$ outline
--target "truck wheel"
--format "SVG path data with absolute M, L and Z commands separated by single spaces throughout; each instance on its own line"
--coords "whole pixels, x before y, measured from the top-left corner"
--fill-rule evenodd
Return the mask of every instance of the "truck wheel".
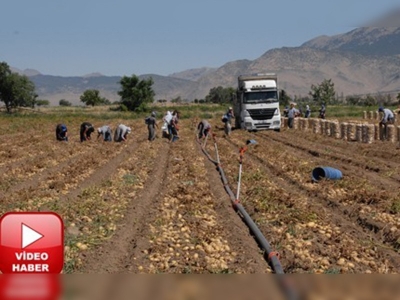
M 273 131 L 280 132 L 280 128 L 278 129 L 273 129 L 275 130 Z

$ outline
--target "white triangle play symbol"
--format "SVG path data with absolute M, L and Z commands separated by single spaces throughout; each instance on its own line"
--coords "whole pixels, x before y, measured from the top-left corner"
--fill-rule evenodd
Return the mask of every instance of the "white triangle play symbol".
M 32 229 L 26 225 L 22 223 L 22 249 L 23 249 L 32 244 L 45 236 L 36 231 Z

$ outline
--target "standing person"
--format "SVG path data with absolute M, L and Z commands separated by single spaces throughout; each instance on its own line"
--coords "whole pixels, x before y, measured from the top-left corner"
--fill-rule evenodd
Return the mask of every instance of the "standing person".
M 286 106 L 284 110 L 283 111 L 283 117 L 288 117 L 289 106 Z
M 322 104 L 320 109 L 319 112 L 319 118 L 325 119 L 326 109 L 324 104 Z
M 169 124 L 172 118 L 172 113 L 169 111 L 168 110 L 166 114 L 163 118 L 163 123 L 164 121 L 162 128 L 162 137 L 170 138 L 171 132 L 169 130 Z
M 81 124 L 80 129 L 80 140 L 81 142 L 91 140 L 91 135 L 94 131 L 94 128 L 92 124 L 88 122 L 85 122 Z
M 305 119 L 306 118 L 310 118 L 311 112 L 309 105 L 306 105 Z
M 199 139 L 206 137 L 211 129 L 211 127 L 210 123 L 206 120 L 202 120 L 198 125 L 197 127 L 198 131 L 198 135 Z
M 178 133 L 179 127 L 178 123 L 179 121 L 179 113 L 176 109 L 172 114 L 172 118 L 170 122 L 168 127 L 170 134 L 170 142 L 173 142 L 179 139 Z
M 127 139 L 127 135 L 131 132 L 131 128 L 123 124 L 119 124 L 115 132 L 114 139 L 115 142 L 125 142 Z
M 56 127 L 56 139 L 59 141 L 64 141 L 68 142 L 68 133 L 67 126 L 64 124 L 58 124 Z
M 387 140 L 388 136 L 387 135 L 387 125 L 390 124 L 394 124 L 394 116 L 393 112 L 389 109 L 381 107 L 380 106 L 378 110 L 381 114 L 382 112 L 382 117 L 379 123 L 381 129 L 382 128 L 384 129 L 380 132 L 382 132 L 381 139 L 386 140 Z
M 103 136 L 103 140 L 106 141 L 112 141 L 112 132 L 111 128 L 107 125 L 105 125 L 97 129 L 98 133 L 97 140 L 99 139 L 101 135 Z
M 288 111 L 288 126 L 289 128 L 293 128 L 294 120 L 295 117 L 298 116 L 299 112 L 295 107 L 295 104 L 293 103 L 290 104 L 290 109 Z
M 155 130 L 156 126 L 158 128 L 156 121 L 156 113 L 153 111 L 150 116 L 145 119 L 145 123 L 147 124 L 148 128 L 148 139 L 149 141 L 153 141 L 154 140 L 156 136 L 156 132 Z
M 233 108 L 231 107 L 229 107 L 227 113 L 224 115 L 223 120 L 223 121 L 225 124 L 224 128 L 225 134 L 229 136 L 231 133 L 232 126 L 231 123 L 233 118 L 235 117 L 233 112 Z

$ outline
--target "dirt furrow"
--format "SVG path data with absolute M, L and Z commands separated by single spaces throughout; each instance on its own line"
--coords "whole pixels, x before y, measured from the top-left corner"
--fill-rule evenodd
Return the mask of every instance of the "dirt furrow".
M 219 222 L 226 228 L 230 228 L 227 231 L 227 239 L 230 245 L 235 245 L 235 250 L 239 253 L 238 258 L 238 263 L 247 264 L 248 266 L 247 273 L 264 273 L 267 263 L 264 259 L 262 253 L 255 240 L 248 228 L 243 222 L 232 206 L 230 199 L 224 188 L 218 171 L 213 163 L 206 159 L 205 165 L 207 170 L 207 177 L 211 192 L 215 201 L 215 211 L 218 217 Z M 199 153 L 203 153 L 202 152 L 199 144 Z M 212 155 L 210 152 L 211 157 L 215 157 L 217 155 Z M 209 140 L 210 145 L 214 143 Z
M 168 157 L 170 150 L 169 144 L 165 144 L 165 149 L 159 152 L 160 154 L 154 162 L 154 167 L 149 176 L 149 177 L 140 193 L 130 201 L 126 212 L 124 215 L 124 222 L 111 238 L 102 245 L 94 249 L 93 253 L 89 253 L 86 257 L 82 269 L 84 273 L 119 273 L 130 272 L 129 268 L 132 263 L 132 253 L 137 246 L 140 238 L 145 239 L 142 234 L 149 222 L 150 215 L 156 204 L 157 199 L 161 189 L 167 176 L 168 164 Z
M 84 160 L 93 155 L 87 147 L 87 151 L 73 151 L 72 150 L 70 154 L 66 149 L 63 149 L 64 154 L 58 159 L 56 159 L 58 154 L 53 156 L 52 154 L 47 153 L 45 159 L 41 160 L 41 155 L 33 159 L 42 161 L 39 163 L 42 165 L 46 165 L 46 159 L 56 160 L 56 164 L 52 166 L 44 167 L 39 167 L 39 170 L 31 176 L 24 180 L 25 177 L 19 178 L 12 183 L 10 185 L 7 190 L 7 193 L 15 193 L 24 189 L 27 189 L 38 186 L 39 183 L 44 181 L 51 175 L 55 173 L 60 172 L 65 168 L 73 165 L 80 160 Z M 10 169 L 6 170 L 6 172 L 11 172 L 15 173 L 18 172 L 18 167 L 20 167 L 25 171 L 27 170 L 23 166 L 30 165 L 29 162 L 22 162 L 19 164 L 10 166 Z M 27 174 L 20 170 L 22 174 Z
M 309 212 L 313 212 L 322 219 L 329 219 L 331 223 L 338 227 L 340 227 L 342 231 L 350 233 L 354 238 L 354 240 L 371 240 L 383 257 L 387 257 L 396 268 L 400 268 L 400 255 L 394 250 L 397 246 L 397 238 L 383 234 L 377 222 L 373 222 L 375 230 L 371 230 L 371 224 L 360 218 L 357 212 L 361 209 L 356 207 L 350 208 L 345 206 L 330 199 L 325 198 L 319 191 L 310 188 L 282 171 L 273 164 L 262 158 L 258 155 L 259 151 L 249 151 L 247 154 L 250 159 L 255 161 L 256 164 L 260 166 L 267 175 L 278 186 L 289 194 L 289 199 L 295 199 L 301 196 L 307 199 L 307 203 L 306 208 Z M 237 141 L 227 140 L 234 148 L 238 149 Z M 293 201 L 289 201 L 285 204 L 292 207 Z M 285 201 L 286 196 L 282 195 L 282 201 Z
M 193 137 L 193 131 L 186 128 L 181 131 L 181 138 L 178 142 L 171 145 L 171 150 L 168 156 L 166 179 L 158 189 L 157 195 L 153 195 L 153 203 L 147 207 L 145 224 L 141 221 L 140 230 L 132 241 L 131 250 L 124 256 L 126 272 L 153 273 L 256 273 L 271 273 L 269 266 L 262 258 L 262 254 L 239 218 L 230 207 L 225 193 L 210 186 L 215 184 L 214 180 L 210 183 L 205 159 Z M 243 233 L 244 237 L 238 236 L 236 231 Z M 219 186 L 221 181 L 216 178 Z
M 287 272 L 301 272 L 306 270 L 316 272 L 336 272 L 340 270 L 344 272 L 370 272 L 368 264 L 374 265 L 374 261 L 382 261 L 382 267 L 379 272 L 394 271 L 399 265 L 399 255 L 392 250 L 386 251 L 387 245 L 381 245 L 378 238 L 371 240 L 369 229 L 363 232 L 354 219 L 349 219 L 337 210 L 329 207 L 332 197 L 327 195 L 333 186 L 331 182 L 322 182 L 317 185 L 312 184 L 309 175 L 311 166 L 309 156 L 306 163 L 302 158 L 298 158 L 284 145 L 266 142 L 261 140 L 257 146 L 249 149 L 245 166 L 245 172 L 243 176 L 242 199 L 243 204 L 255 219 L 272 243 L 285 254 L 282 260 Z M 237 160 L 239 147 L 244 145 L 246 139 L 254 138 L 254 135 L 234 132 L 231 141 L 220 139 L 222 163 L 226 166 L 228 178 L 235 180 L 237 172 L 237 165 L 230 162 Z M 356 247 L 367 249 L 375 241 L 374 249 L 381 254 L 362 254 L 358 252 L 363 258 L 357 257 Z M 292 168 L 291 157 L 295 157 L 300 168 Z M 312 257 L 312 263 L 306 261 L 297 260 L 301 256 Z M 328 254 L 335 246 L 342 250 L 335 254 Z M 323 193 L 314 189 L 318 187 L 324 187 Z M 362 238 L 358 238 L 359 231 L 363 233 Z M 343 267 L 345 261 L 348 266 Z
M 284 132 L 285 136 L 268 133 L 260 133 L 255 134 L 256 137 L 271 140 L 282 143 L 292 148 L 298 149 L 315 157 L 319 157 L 342 162 L 347 165 L 353 165 L 361 169 L 375 173 L 384 174 L 391 174 L 387 177 L 400 184 L 400 176 L 398 172 L 400 169 L 400 161 L 397 161 L 395 156 L 393 156 L 391 161 L 381 159 L 374 157 L 366 157 L 362 155 L 362 145 L 357 149 L 353 149 L 353 151 L 348 151 L 346 148 L 350 145 L 343 141 L 336 141 L 336 145 L 344 144 L 344 147 L 336 147 L 332 145 L 332 143 L 320 140 L 320 144 L 310 141 L 299 143 L 299 137 L 295 138 L 291 133 Z M 357 156 L 353 155 L 357 152 Z M 368 147 L 368 145 L 364 145 L 363 146 Z
M 367 229 L 373 228 L 382 241 L 390 245 L 396 249 L 400 249 L 400 223 L 399 218 L 395 216 L 400 211 L 396 208 L 400 203 L 400 197 L 398 192 L 399 184 L 393 177 L 393 170 L 387 177 L 385 173 L 366 172 L 358 167 L 339 161 L 332 162 L 328 157 L 310 157 L 308 147 L 302 145 L 308 143 L 298 139 L 295 145 L 289 144 L 290 153 L 296 157 L 296 161 L 314 162 L 314 164 L 330 165 L 342 170 L 344 174 L 345 179 L 337 183 L 340 189 L 325 192 L 328 196 L 325 198 L 333 205 L 340 206 L 344 214 L 349 218 L 353 219 L 354 222 Z M 287 142 L 279 140 L 271 139 L 263 137 L 273 148 L 277 147 L 288 146 Z M 347 159 L 351 161 L 354 156 L 349 155 Z M 304 172 L 305 167 L 301 170 L 297 167 L 298 171 Z M 289 172 L 285 172 L 286 176 L 290 176 Z M 297 177 L 294 181 L 298 182 Z M 310 175 L 311 169 L 308 170 Z M 374 188 L 371 188 L 371 183 Z

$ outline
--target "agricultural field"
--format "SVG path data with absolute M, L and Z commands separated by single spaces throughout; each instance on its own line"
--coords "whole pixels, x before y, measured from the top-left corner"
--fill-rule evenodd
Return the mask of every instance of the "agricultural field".
M 171 143 L 161 137 L 160 130 L 154 142 L 147 142 L 147 129 L 143 119 L 117 115 L 86 116 L 69 114 L 65 117 L 59 112 L 54 115 L 0 117 L 0 215 L 12 211 L 54 211 L 63 217 L 65 228 L 65 273 L 271 273 L 272 270 L 245 224 L 233 208 L 215 166 L 203 153 L 195 137 L 197 121 L 206 116 L 211 118 L 220 160 L 232 190 L 236 193 L 239 167 L 239 150 L 249 138 L 256 140 L 258 144 L 249 147 L 243 158 L 240 201 L 271 245 L 278 252 L 285 273 L 400 273 L 400 150 L 392 143 L 377 141 L 371 144 L 349 142 L 305 131 L 284 129 L 280 132 L 261 131 L 254 133 L 235 129 L 229 139 L 224 136 L 219 114 L 202 114 L 189 116 L 181 121 L 179 142 Z M 106 143 L 96 139 L 97 133 L 92 134 L 93 141 L 79 143 L 79 126 L 84 121 L 91 121 L 96 128 L 108 123 L 113 129 L 121 122 L 133 128 L 126 143 Z M 343 178 L 339 180 L 322 180 L 314 184 L 311 179 L 312 170 L 319 166 L 328 166 L 341 170 Z M 55 141 L 55 125 L 60 122 L 67 123 L 70 139 L 68 143 Z M 216 156 L 214 141 L 210 138 L 204 147 L 212 157 Z

